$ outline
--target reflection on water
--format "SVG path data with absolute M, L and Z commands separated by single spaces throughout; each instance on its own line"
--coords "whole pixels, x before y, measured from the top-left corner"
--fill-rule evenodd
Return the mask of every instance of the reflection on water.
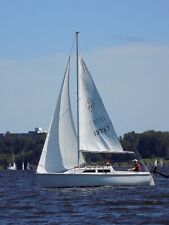
M 63 188 L 42 190 L 37 182 L 34 174 L 29 171 L 6 171 L 0 173 L 0 224 L 19 224 L 23 225 L 28 224 L 66 224 L 64 225 L 71 224 L 75 225 L 78 224 L 108 224 L 168 224 L 169 218 L 169 179 L 157 177 L 156 182 L 156 186 L 138 187 L 108 187 L 86 188 Z M 165 172 L 169 171 L 167 167 Z

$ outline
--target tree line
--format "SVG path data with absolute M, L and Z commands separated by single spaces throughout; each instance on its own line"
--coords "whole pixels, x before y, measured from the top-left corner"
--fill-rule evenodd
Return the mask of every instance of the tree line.
M 0 135 L 0 168 L 5 170 L 11 161 L 12 163 L 12 156 L 13 154 L 18 169 L 21 169 L 22 165 L 22 162 L 27 163 L 29 162 L 32 165 L 37 166 L 43 146 L 45 141 L 46 133 L 37 133 L 17 134 L 8 133 Z M 166 159 L 169 159 L 169 132 L 154 131 L 153 130 L 140 133 L 135 133 L 134 131 L 124 134 L 124 136 L 119 138 L 124 150 L 129 151 L 139 152 L 142 158 L 153 158 L 158 157 Z M 90 154 L 86 153 L 85 157 L 88 162 L 95 162 L 99 160 L 103 160 L 106 159 L 110 160 L 114 159 L 119 160 L 119 156 L 117 155 L 113 156 L 113 155 L 106 156 L 105 154 Z M 123 153 L 122 159 L 126 160 L 126 157 Z
M 40 156 L 44 143 L 46 135 L 46 133 L 37 133 L 32 132 L 32 133 L 21 134 L 17 134 L 7 133 L 3 135 L 2 133 L 0 136 L 0 165 L 1 169 L 6 169 L 10 162 L 12 164 L 13 156 L 17 166 L 17 170 L 22 168 L 22 164 L 24 161 L 25 165 L 29 162 L 32 165 L 37 165 L 39 160 Z

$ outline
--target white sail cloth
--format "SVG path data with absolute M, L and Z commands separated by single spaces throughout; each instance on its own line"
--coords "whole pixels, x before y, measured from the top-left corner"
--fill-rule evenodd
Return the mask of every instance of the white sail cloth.
M 79 153 L 80 158 L 78 163 L 78 150 L 77 138 L 74 126 L 71 109 L 70 103 L 69 86 L 69 82 L 70 60 L 69 61 L 66 70 L 56 107 L 52 120 L 45 142 L 37 169 L 37 173 L 57 173 L 66 171 L 75 167 L 84 162 L 83 156 L 81 152 Z M 79 61 L 79 86 L 78 84 L 79 98 L 78 100 L 79 104 L 79 138 L 80 148 L 79 150 L 83 151 L 96 152 L 124 152 L 120 144 L 110 119 L 106 111 L 103 103 L 92 79 L 87 67 L 81 58 Z
M 69 87 L 69 73 L 70 63 L 68 63 L 62 85 L 57 104 L 53 118 L 46 139 L 41 156 L 37 170 L 37 173 L 56 173 L 65 171 L 74 167 L 78 165 L 78 160 L 77 137 L 75 131 L 73 121 L 70 104 Z
M 84 151 L 95 152 L 124 152 L 120 144 L 114 129 L 111 121 L 106 111 L 103 103 L 95 85 L 89 72 L 87 67 L 81 57 L 79 60 L 79 122 L 80 132 L 79 130 L 80 136 L 80 150 Z

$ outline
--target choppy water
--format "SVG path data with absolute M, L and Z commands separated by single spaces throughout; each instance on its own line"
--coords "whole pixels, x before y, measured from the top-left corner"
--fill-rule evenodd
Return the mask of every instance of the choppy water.
M 33 173 L 24 171 L 6 171 L 0 173 L 0 224 L 4 225 L 9 224 L 23 225 L 30 224 L 43 224 L 47 225 L 60 224 L 68 225 L 71 224 L 75 225 L 82 224 L 93 225 L 126 224 L 169 224 L 169 179 L 162 178 L 158 177 L 156 181 L 156 186 L 152 187 L 114 187 L 80 188 L 62 189 L 42 190 L 38 184 L 35 176 Z

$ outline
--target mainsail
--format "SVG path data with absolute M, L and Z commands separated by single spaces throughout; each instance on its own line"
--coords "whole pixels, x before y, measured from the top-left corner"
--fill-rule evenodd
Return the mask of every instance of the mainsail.
M 56 173 L 65 171 L 74 167 L 78 165 L 78 155 L 77 142 L 77 138 L 74 127 L 71 109 L 70 105 L 69 86 L 69 81 L 70 59 L 69 61 L 66 70 L 58 100 L 52 121 L 46 139 L 41 156 L 37 170 L 38 173 Z
M 124 152 L 120 144 L 111 121 L 106 111 L 103 103 L 95 85 L 88 69 L 82 58 L 80 58 L 79 61 L 79 122 L 80 150 L 84 151 L 97 152 Z

